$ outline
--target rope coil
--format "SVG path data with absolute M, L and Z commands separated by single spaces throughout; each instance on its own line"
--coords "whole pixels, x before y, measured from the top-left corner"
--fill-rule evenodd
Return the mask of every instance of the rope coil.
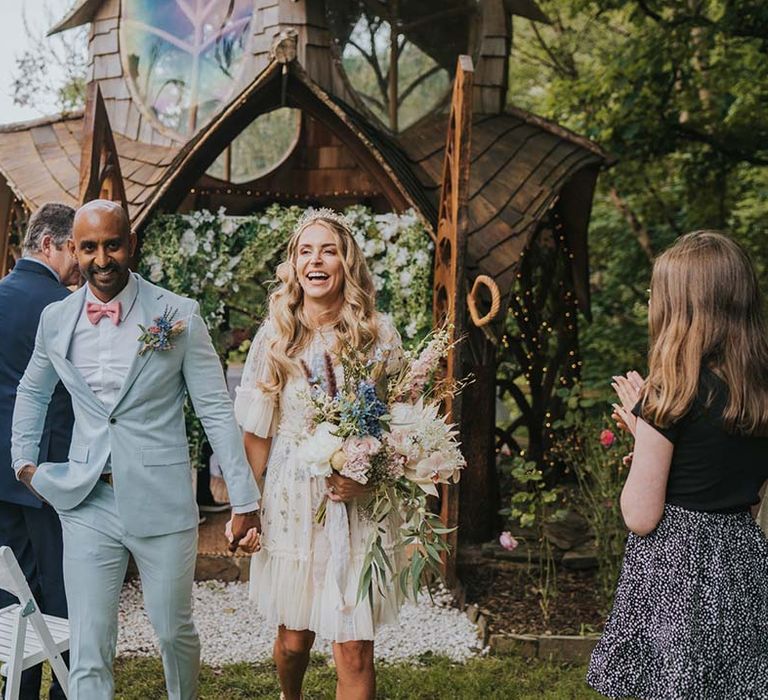
M 467 303 L 471 318 L 475 326 L 479 328 L 486 325 L 495 319 L 500 309 L 501 303 L 501 295 L 498 287 L 495 281 L 490 276 L 481 274 L 476 277 L 471 290 L 467 298 Z M 481 286 L 485 286 L 489 291 L 491 295 L 491 306 L 489 311 L 484 316 L 480 316 L 477 306 L 477 296 Z

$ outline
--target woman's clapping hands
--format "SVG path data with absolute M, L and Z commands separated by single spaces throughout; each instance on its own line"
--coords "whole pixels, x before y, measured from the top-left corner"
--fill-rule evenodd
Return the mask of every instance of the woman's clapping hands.
M 620 403 L 612 404 L 613 411 L 612 416 L 620 429 L 629 431 L 634 437 L 637 419 L 632 410 L 639 400 L 644 382 L 643 378 L 637 371 L 630 371 L 625 376 L 619 375 L 612 378 L 611 386 L 616 393 Z

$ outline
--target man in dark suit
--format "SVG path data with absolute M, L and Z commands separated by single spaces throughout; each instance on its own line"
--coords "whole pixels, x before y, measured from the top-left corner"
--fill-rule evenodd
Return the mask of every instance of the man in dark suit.
M 62 539 L 60 522 L 54 509 L 34 496 L 26 486 L 17 480 L 11 463 L 11 426 L 17 387 L 32 354 L 40 315 L 45 306 L 69 295 L 67 287 L 79 282 L 80 277 L 76 259 L 69 252 L 67 241 L 71 238 L 74 209 L 63 204 L 51 203 L 44 205 L 32 215 L 22 247 L 23 256 L 8 275 L 0 281 L 0 329 L 3 339 L 0 345 L 0 544 L 11 547 L 43 612 L 66 618 L 67 610 L 62 571 Z M 70 397 L 59 383 L 48 410 L 45 429 L 40 444 L 40 461 L 62 462 L 67 459 L 73 421 Z M 40 691 L 41 665 L 23 672 L 21 696 L 23 700 L 38 700 Z M 17 601 L 6 591 L 0 590 L 0 609 Z M 65 698 L 56 680 L 50 690 L 50 698 Z

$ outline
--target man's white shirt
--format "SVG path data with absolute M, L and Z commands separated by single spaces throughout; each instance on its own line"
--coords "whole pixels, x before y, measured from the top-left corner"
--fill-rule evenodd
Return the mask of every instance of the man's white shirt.
M 87 286 L 86 299 L 72 337 L 67 358 L 80 373 L 97 398 L 109 409 L 114 406 L 138 349 L 137 340 L 140 334 L 139 323 L 146 325 L 146 319 L 139 318 L 141 306 L 137 304 L 138 284 L 132 273 L 124 289 L 107 303 L 120 302 L 121 307 L 119 324 L 115 325 L 109 317 L 103 315 L 94 325 L 89 319 L 86 312 L 88 303 L 102 303 Z

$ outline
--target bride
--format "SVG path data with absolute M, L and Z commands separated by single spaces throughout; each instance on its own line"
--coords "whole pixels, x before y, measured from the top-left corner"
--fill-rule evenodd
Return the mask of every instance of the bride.
M 266 474 L 262 508 L 262 534 L 239 543 L 253 552 L 249 593 L 262 614 L 278 629 L 273 653 L 284 699 L 301 698 L 301 688 L 315 634 L 332 641 L 337 673 L 337 699 L 368 700 L 375 697 L 373 642 L 377 626 L 396 621 L 402 599 L 396 584 L 381 592 L 373 585 L 373 598 L 355 605 L 359 575 L 373 524 L 364 519 L 357 500 L 366 496 L 367 487 L 336 473 L 327 479 L 313 477 L 297 455 L 296 443 L 308 430 L 302 393 L 309 388 L 300 364 L 302 360 L 314 372 L 322 371 L 325 352 L 333 356 L 342 341 L 366 352 L 399 350 L 400 340 L 390 321 L 375 311 L 375 289 L 364 258 L 343 216 L 326 209 L 308 214 L 299 223 L 287 246 L 287 258 L 276 270 L 280 284 L 270 296 L 268 318 L 258 330 L 248 355 L 235 404 L 236 416 L 244 431 L 247 456 L 258 481 Z M 330 545 L 323 526 L 315 523 L 315 513 L 326 495 L 332 500 L 346 503 L 349 522 L 349 553 L 341 583 L 330 560 Z M 395 519 L 382 523 L 386 553 L 393 558 Z

